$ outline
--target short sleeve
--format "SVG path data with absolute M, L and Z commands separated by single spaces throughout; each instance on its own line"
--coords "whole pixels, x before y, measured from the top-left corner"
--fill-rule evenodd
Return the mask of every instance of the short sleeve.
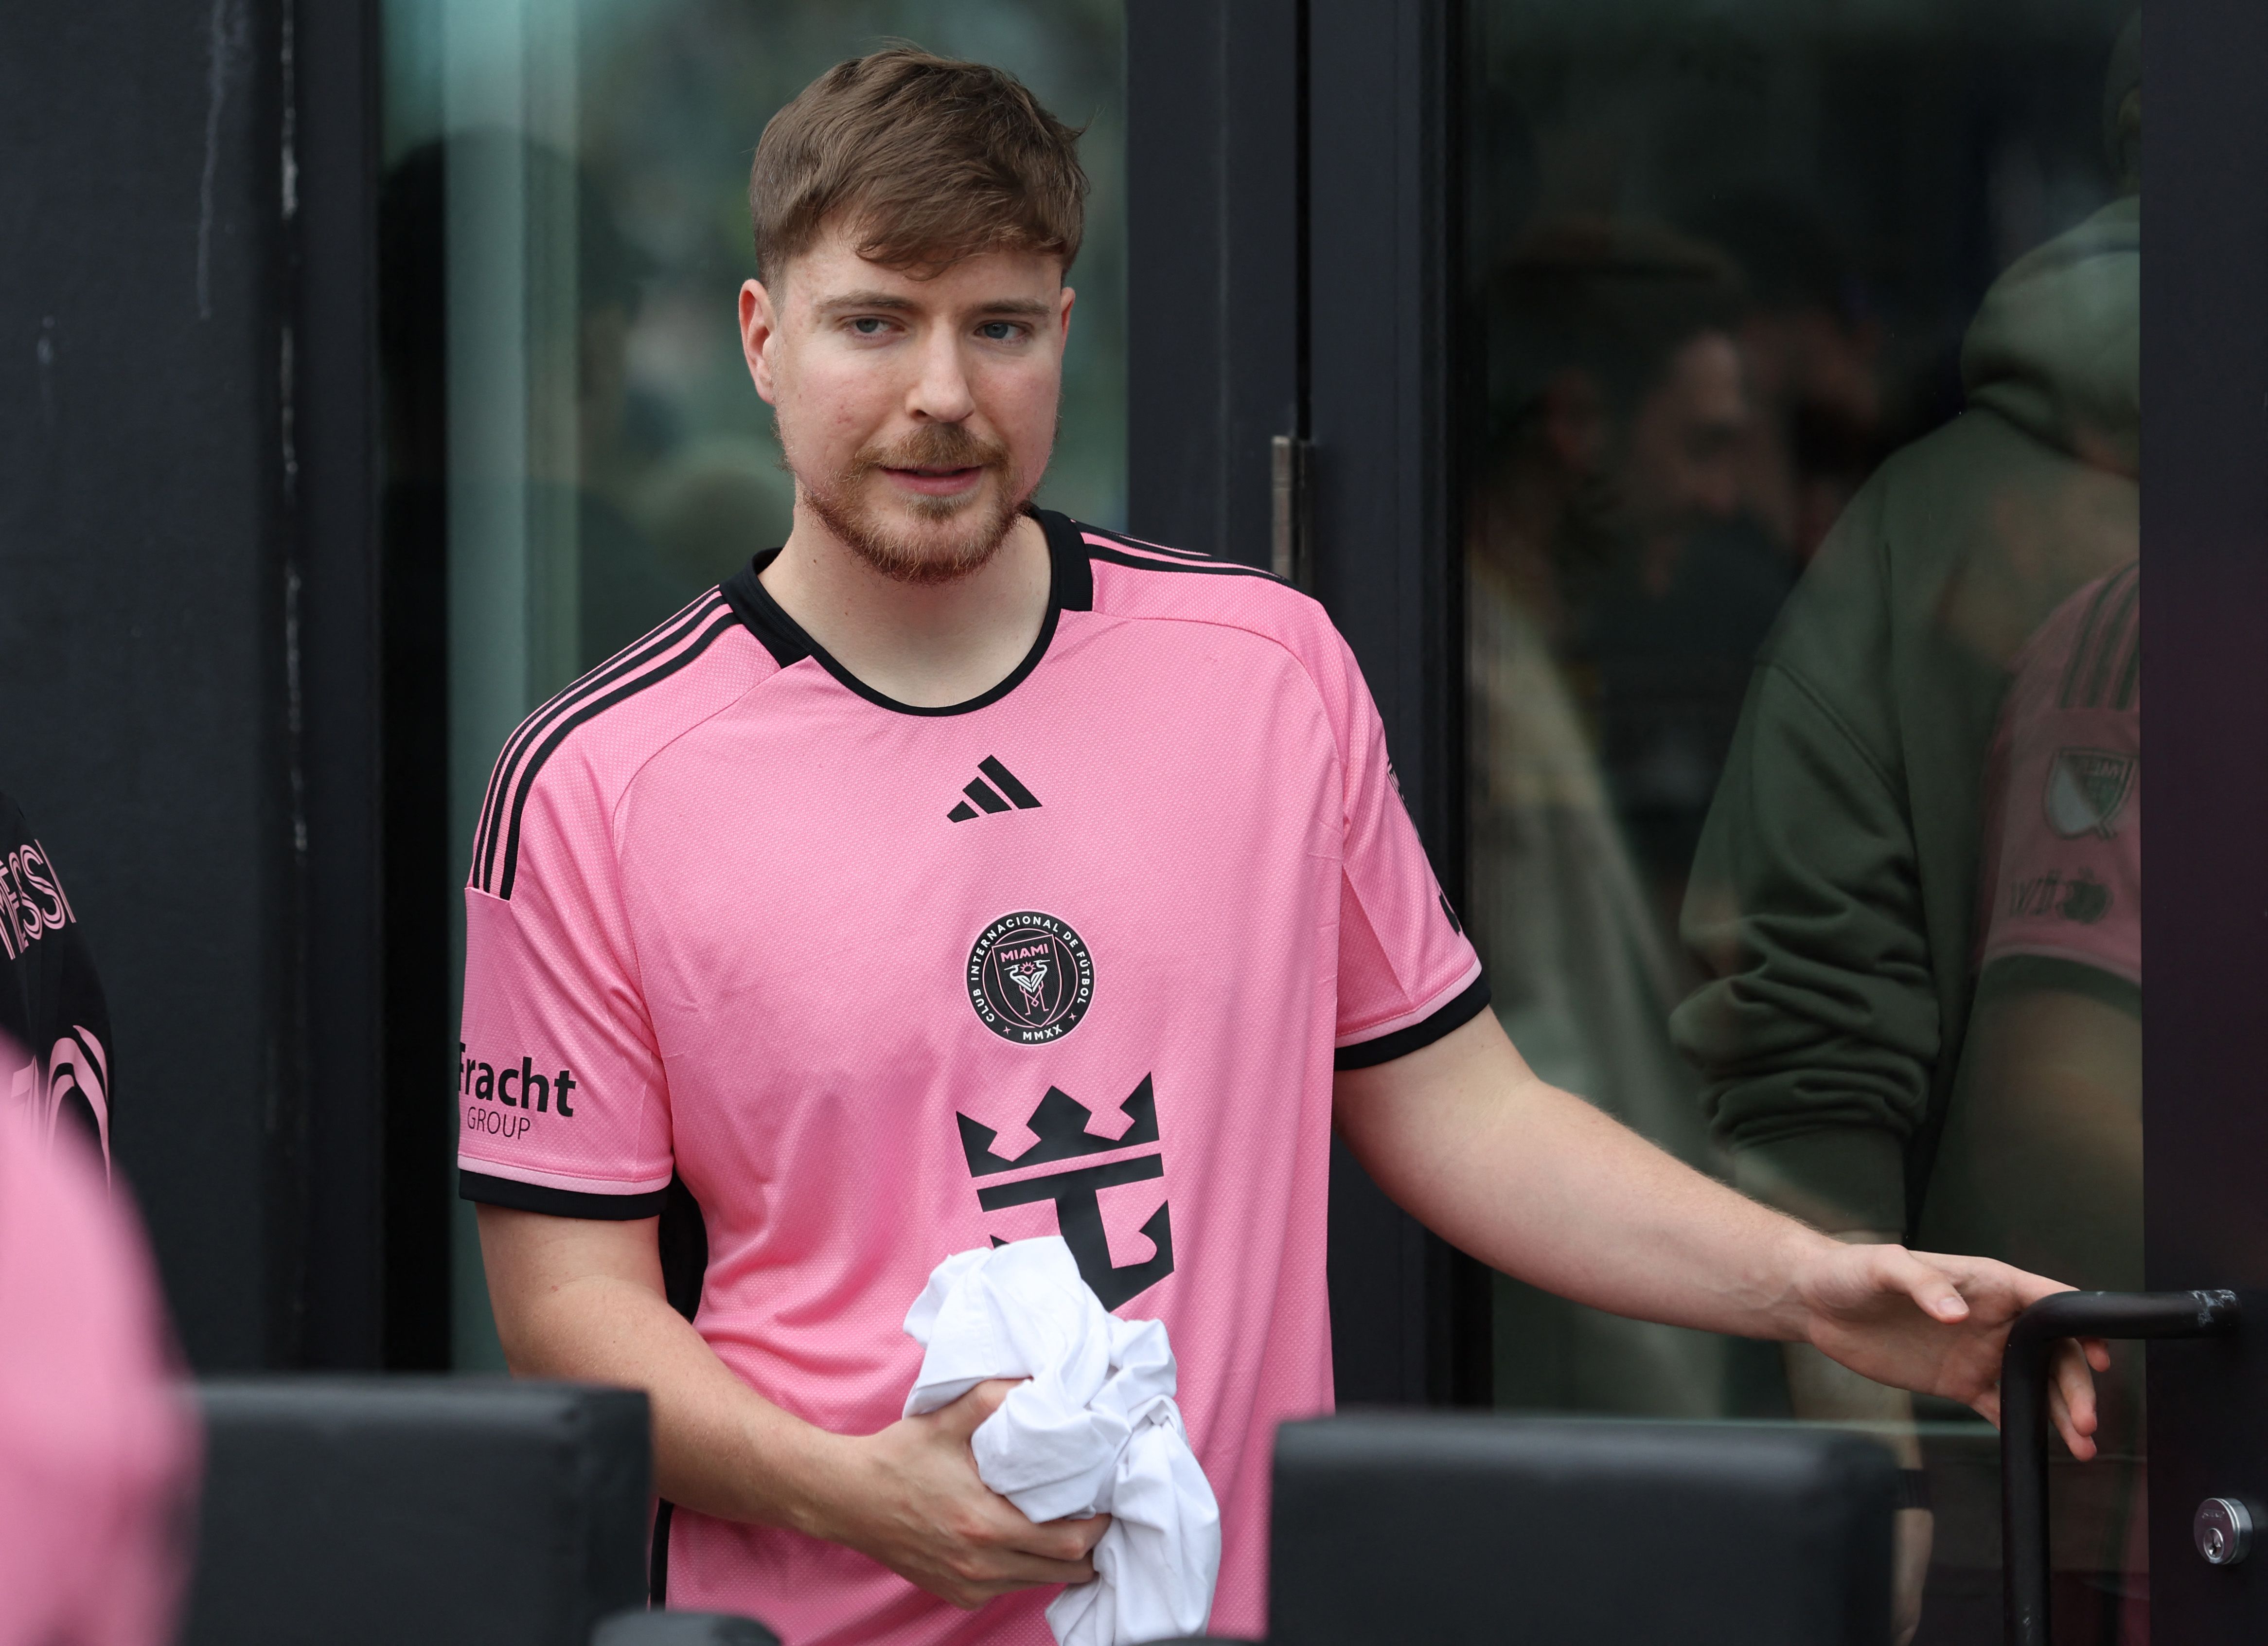
M 2083 587 L 2064 602 L 2019 655 L 1988 766 L 1978 968 L 2016 957 L 2066 961 L 2110 974 L 2138 987 L 2141 981 L 2141 749 L 2138 573 L 2131 569 Z
M 637 975 L 602 794 L 572 759 L 554 757 L 531 787 L 521 814 L 508 896 L 468 887 L 466 971 L 458 1085 L 461 1194 L 471 1200 L 563 1216 L 624 1220 L 659 1215 L 673 1171 L 666 1087 Z
M 1345 678 L 1325 689 L 1344 724 L 1337 729 L 1344 755 L 1344 829 L 1335 1063 L 1341 1069 L 1371 1067 L 1402 1057 L 1437 1040 L 1476 1016 L 1490 1001 L 1484 969 L 1453 907 L 1440 886 L 1405 806 L 1386 749 L 1382 724 L 1358 668 L 1341 640 L 1336 649 Z

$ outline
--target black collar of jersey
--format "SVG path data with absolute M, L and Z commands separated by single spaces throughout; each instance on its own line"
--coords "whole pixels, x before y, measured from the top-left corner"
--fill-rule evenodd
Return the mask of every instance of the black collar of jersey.
M 782 550 L 777 548 L 762 551 L 721 585 L 721 593 L 747 629 L 784 669 L 806 658 L 815 661 L 847 689 L 879 706 L 911 716 L 946 716 L 978 710 L 1004 698 L 1028 675 L 1049 650 L 1061 611 L 1092 609 L 1093 575 L 1086 546 L 1078 524 L 1054 510 L 1027 509 L 1043 530 L 1050 558 L 1050 596 L 1040 631 L 1027 655 L 1005 678 L 980 696 L 955 705 L 931 707 L 909 705 L 880 693 L 856 677 L 821 646 L 779 606 L 760 579 L 760 574 Z

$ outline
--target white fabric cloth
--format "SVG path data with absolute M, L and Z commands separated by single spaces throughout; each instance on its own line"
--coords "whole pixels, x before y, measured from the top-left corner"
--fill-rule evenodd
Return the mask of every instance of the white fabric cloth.
M 939 1263 L 905 1318 L 905 1331 L 927 1348 L 923 1365 L 904 1406 L 908 1417 L 941 1408 L 989 1378 L 1024 1379 L 971 1436 L 980 1478 L 1035 1523 L 1107 1512 L 1115 1518 L 1094 1550 L 1095 1581 L 1063 1591 L 1046 1613 L 1059 1646 L 1127 1646 L 1203 1633 L 1210 1613 L 1221 1553 L 1218 1503 L 1189 1446 L 1175 1400 L 1176 1367 L 1162 1322 L 1121 1320 L 1103 1310 L 1059 1236 L 961 1252 Z

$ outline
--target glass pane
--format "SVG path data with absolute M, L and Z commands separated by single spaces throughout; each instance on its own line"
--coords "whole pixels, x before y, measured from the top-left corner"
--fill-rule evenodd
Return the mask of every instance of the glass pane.
M 2140 1284 L 2138 455 L 2140 23 L 2124 0 L 2036 6 L 1991 0 L 1469 0 L 1467 300 L 1487 340 L 1465 418 L 1470 909 L 1507 1030 L 1535 1066 L 1694 1163 L 1840 1236 L 1991 1255 L 2089 1288 Z M 1498 1279 L 1495 1375 L 1500 1406 L 1705 1417 L 1794 1417 L 1884 1424 L 1934 1507 L 1901 1516 L 1903 1607 L 1928 1642 L 1999 1641 L 1996 1443 L 1972 1413 L 1866 1385 L 1812 1354 L 1608 1318 Z M 2144 1638 L 2139 1357 L 2124 1352 L 2108 1388 L 2105 1464 L 2056 1469 L 2058 1639 L 2101 1642 Z
M 755 273 L 746 196 L 750 154 L 770 115 L 829 65 L 899 39 L 1009 69 L 1065 119 L 1086 123 L 1081 152 L 1093 185 L 1064 384 L 1064 430 L 1040 501 L 1103 525 L 1123 524 L 1123 239 L 1120 6 L 1104 0 L 387 0 L 383 322 L 388 418 L 388 528 L 395 653 L 446 682 L 448 882 L 430 889 L 451 909 L 453 958 L 461 963 L 461 887 L 482 790 L 503 740 L 532 707 L 787 535 L 792 498 L 766 408 L 747 380 L 734 317 L 739 284 Z M 456 1234 L 456 1363 L 500 1365 L 467 1207 Z M 446 1060 L 430 1089 L 446 1092 Z

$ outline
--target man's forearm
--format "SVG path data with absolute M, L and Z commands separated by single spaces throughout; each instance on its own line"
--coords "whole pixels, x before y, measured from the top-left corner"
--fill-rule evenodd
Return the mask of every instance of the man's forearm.
M 497 1324 L 510 1368 L 516 1375 L 572 1379 L 645 1390 L 652 1402 L 657 1493 L 673 1502 L 725 1518 L 790 1527 L 823 1536 L 825 1492 L 851 1464 L 842 1441 L 775 1406 L 743 1384 L 659 1292 L 658 1266 L 650 1288 L 644 1277 L 601 1274 L 491 1291 L 498 1298 Z M 491 1271 L 517 1256 L 488 1243 Z M 484 1207 L 484 1226 L 496 1214 Z
M 1011 1386 L 987 1381 L 939 1411 L 900 1421 L 871 1436 L 836 1436 L 796 1418 L 746 1387 L 665 1299 L 653 1220 L 579 1221 L 482 1206 L 479 1221 L 491 1299 L 508 1362 L 514 1372 L 644 1388 L 652 1398 L 658 1491 L 672 1502 L 714 1517 L 792 1529 L 858 1550 L 939 1598 L 967 1607 L 1031 1586 L 1085 1583 L 1095 1576 L 1090 1554 L 1109 1521 L 1100 1516 L 1036 1525 L 981 1480 L 968 1442 Z
M 1439 1042 L 1379 1070 L 1350 1071 L 1339 1076 L 1339 1129 L 1384 1191 L 1447 1240 L 1502 1272 L 1607 1311 L 1740 1335 L 1793 1340 L 1806 1338 L 1809 1316 L 1793 1284 L 1806 1258 L 1825 1237 L 1691 1170 L 1580 1099 L 1544 1084 L 1526 1068 L 1488 1013 Z M 1388 1102 L 1382 1076 L 1397 1082 Z

